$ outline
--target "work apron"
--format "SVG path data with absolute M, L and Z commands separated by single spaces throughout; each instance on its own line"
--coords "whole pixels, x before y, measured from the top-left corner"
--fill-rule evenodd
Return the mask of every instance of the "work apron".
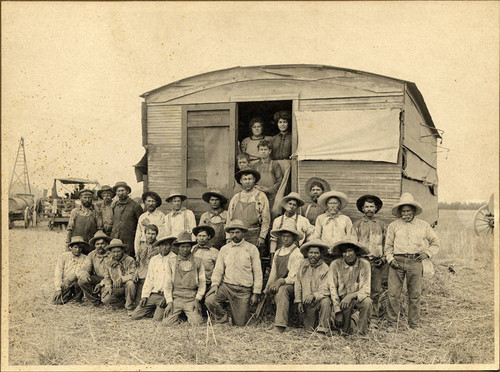
M 269 166 L 269 168 L 267 172 L 262 172 L 261 174 L 261 178 L 259 181 L 259 185 L 267 187 L 269 187 L 273 186 L 276 180 L 274 178 L 272 172 L 272 164 L 270 161 Z M 271 193 L 273 194 L 266 193 L 267 198 L 268 196 L 270 210 L 272 210 L 274 203 L 275 198 L 276 196 L 276 192 Z
M 246 241 L 252 244 L 257 245 L 258 239 L 260 235 L 260 217 L 257 211 L 257 201 L 245 202 L 241 201 L 241 194 L 242 193 L 238 194 L 238 199 L 235 205 L 233 212 L 233 220 L 240 219 L 248 229 L 244 236 Z
M 184 302 L 193 301 L 195 300 L 196 295 L 198 288 L 198 277 L 195 262 L 192 256 L 189 260 L 185 261 L 177 258 L 176 261 L 175 273 L 173 285 L 173 296 L 174 300 L 183 300 Z M 181 266 L 181 262 L 185 264 Z
M 224 228 L 226 224 L 226 219 L 221 216 L 221 214 L 216 214 L 205 220 L 199 225 L 203 224 L 211 226 L 214 229 L 215 233 L 213 237 L 209 242 L 209 245 L 213 246 L 219 250 L 225 244 L 226 240 L 226 236 Z M 222 221 L 217 223 L 212 222 L 212 218 L 219 216 Z
M 276 267 L 276 278 L 278 279 L 282 278 L 286 278 L 288 274 L 288 264 L 291 253 L 297 248 L 296 246 L 286 255 L 282 256 L 276 255 L 275 263 Z
M 281 248 L 283 245 L 282 241 L 280 236 L 278 236 L 277 241 L 277 249 Z M 294 228 L 296 230 L 298 230 L 297 225 L 298 225 L 297 220 L 298 222 L 298 214 L 296 214 L 294 220 L 293 218 Z M 278 229 L 280 229 L 283 227 L 284 221 L 284 215 L 278 218 L 280 218 L 280 225 L 279 223 Z

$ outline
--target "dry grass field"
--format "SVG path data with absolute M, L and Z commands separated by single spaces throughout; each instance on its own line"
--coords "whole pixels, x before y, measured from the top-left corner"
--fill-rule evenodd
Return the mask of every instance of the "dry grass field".
M 435 276 L 426 280 L 422 301 L 422 327 L 416 331 L 401 326 L 396 334 L 384 331 L 385 320 L 380 321 L 380 329 L 372 329 L 368 340 L 352 337 L 308 335 L 301 329 L 291 329 L 282 334 L 273 333 L 271 318 L 259 324 L 241 328 L 215 324 L 213 331 L 205 326 L 193 328 L 184 323 L 168 330 L 150 320 L 131 321 L 124 311 L 113 311 L 104 307 L 94 308 L 87 304 L 55 306 L 50 303 L 53 287 L 53 272 L 55 260 L 62 251 L 64 232 L 47 231 L 46 225 L 25 230 L 19 226 L 10 231 L 9 262 L 9 365 L 82 365 L 91 364 L 118 365 L 249 364 L 413 364 L 449 364 L 494 363 L 494 268 L 493 237 L 480 238 L 475 236 L 472 230 L 473 211 L 441 211 L 440 223 L 436 230 L 442 242 L 441 251 L 435 259 Z

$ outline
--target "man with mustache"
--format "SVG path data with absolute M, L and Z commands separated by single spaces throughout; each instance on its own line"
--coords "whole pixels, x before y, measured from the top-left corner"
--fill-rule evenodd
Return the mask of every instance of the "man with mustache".
M 315 227 L 316 219 L 317 217 L 326 211 L 318 204 L 318 198 L 325 192 L 331 191 L 328 182 L 320 178 L 316 177 L 312 177 L 306 181 L 305 189 L 309 192 L 311 202 L 305 205 L 301 210 L 301 214 L 308 219 L 311 225 Z
M 103 222 L 103 230 L 105 234 L 109 236 L 111 232 L 113 224 L 113 213 L 112 204 L 115 194 L 110 186 L 106 185 L 103 185 L 100 190 L 97 191 L 98 198 L 102 200 L 96 203 L 96 207 L 99 211 Z

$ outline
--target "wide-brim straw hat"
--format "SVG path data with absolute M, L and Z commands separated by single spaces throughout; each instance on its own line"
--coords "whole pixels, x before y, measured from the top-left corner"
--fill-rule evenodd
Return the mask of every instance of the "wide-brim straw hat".
M 392 210 L 392 214 L 397 217 L 401 217 L 400 208 L 401 207 L 405 205 L 409 205 L 415 207 L 415 215 L 420 215 L 423 211 L 421 204 L 415 201 L 413 195 L 410 193 L 403 193 L 400 198 L 399 202 L 395 205 L 393 206 Z
M 115 191 L 108 185 L 103 185 L 100 190 L 97 191 L 97 193 L 98 197 L 102 199 L 102 193 L 106 191 L 108 191 L 112 193 L 112 198 L 116 195 Z
M 243 231 L 243 232 L 247 232 L 248 230 L 248 229 L 243 223 L 241 220 L 233 220 L 223 229 L 227 232 L 228 232 L 233 229 L 239 229 Z
M 78 194 L 79 199 L 82 195 L 89 193 L 87 194 L 90 194 L 93 198 L 94 196 L 94 190 L 88 189 L 89 188 L 85 188 L 81 190 L 80 190 Z
M 363 209 L 362 209 L 367 198 L 368 199 L 373 199 L 376 207 L 377 208 L 375 213 L 376 213 L 382 208 L 383 204 L 382 200 L 378 197 L 374 195 L 370 195 L 368 194 L 360 197 L 356 202 L 357 207 L 359 211 L 363 213 Z
M 106 246 L 106 250 L 110 250 L 113 248 L 119 247 L 125 250 L 127 246 L 126 244 L 121 241 L 123 240 L 118 239 L 114 238 L 116 239 L 112 239 L 108 245 Z
M 88 242 L 84 240 L 82 236 L 73 236 L 71 239 L 69 244 L 67 245 L 70 247 L 75 244 L 81 243 L 82 244 L 86 244 L 84 245 L 89 246 L 89 244 Z
M 335 197 L 339 199 L 340 203 L 340 210 L 344 209 L 348 204 L 348 198 L 346 194 L 342 192 L 333 190 L 332 191 L 326 192 L 321 195 L 318 199 L 318 205 L 320 205 L 324 210 L 328 210 L 326 205 L 328 201 L 330 198 Z
M 109 244 L 112 239 L 112 238 L 105 234 L 102 230 L 98 230 L 90 240 L 89 243 L 90 245 L 94 246 L 94 244 L 97 240 L 102 239 L 106 240 L 107 244 Z
M 200 231 L 206 231 L 209 236 L 210 239 L 214 237 L 215 235 L 215 231 L 212 226 L 206 225 L 200 225 L 194 228 L 193 228 L 192 232 L 196 237 Z
M 282 228 L 274 230 L 272 230 L 270 234 L 274 237 L 279 239 L 279 235 L 284 232 L 288 232 L 293 234 L 295 235 L 295 239 L 296 241 L 300 241 L 303 237 L 303 234 L 299 231 L 295 229 L 286 227 L 282 227 Z
M 298 207 L 300 207 L 304 205 L 305 203 L 298 193 L 294 192 L 290 192 L 290 193 L 282 198 L 280 202 L 281 207 L 283 208 L 288 201 L 291 200 L 296 200 L 298 204 Z
M 356 240 L 352 238 L 348 237 L 347 237 L 343 240 L 341 240 L 334 243 L 332 247 L 332 255 L 335 256 L 342 256 L 342 248 L 345 247 L 351 247 L 356 249 L 357 251 L 357 255 L 363 256 L 368 255 L 370 251 Z
M 131 188 L 126 182 L 120 181 L 115 184 L 112 189 L 115 194 L 116 194 L 116 190 L 120 187 L 123 187 L 128 190 L 128 193 L 131 193 Z
M 171 191 L 170 194 L 165 200 L 170 203 L 171 199 L 175 197 L 180 197 L 182 201 L 185 201 L 187 198 L 187 196 L 183 194 L 179 191 L 177 190 L 173 190 L 175 191 Z
M 153 247 L 155 247 L 159 245 L 161 243 L 166 241 L 170 241 L 172 243 L 178 238 L 175 236 L 169 236 L 165 234 L 161 234 L 157 239 L 153 245 Z
M 145 202 L 145 201 L 148 196 L 153 197 L 156 201 L 156 206 L 157 208 L 161 206 L 162 204 L 162 200 L 158 193 L 157 193 L 153 191 L 147 191 L 142 194 L 142 201 Z
M 202 199 L 207 203 L 209 203 L 210 197 L 214 196 L 215 197 L 219 198 L 219 199 L 221 202 L 221 206 L 226 204 L 228 200 L 227 199 L 224 195 L 221 194 L 220 190 L 211 190 L 206 192 L 202 195 Z
M 196 244 L 197 242 L 192 240 L 192 234 L 188 232 L 182 232 L 178 237 L 173 243 L 174 246 L 178 246 L 182 244 L 188 243 L 192 246 Z
M 300 252 L 304 255 L 302 256 L 307 257 L 308 250 L 312 247 L 316 247 L 320 248 L 320 251 L 322 256 L 326 255 L 327 252 L 329 248 L 329 246 L 319 239 L 315 239 L 305 243 L 300 247 Z
M 306 181 L 305 188 L 306 192 L 309 193 L 311 188 L 312 183 L 317 182 L 323 185 L 323 191 L 326 192 L 330 191 L 331 189 L 330 185 L 329 184 L 327 181 L 321 178 L 317 177 L 311 177 Z
M 255 179 L 255 183 L 258 183 L 261 178 L 261 174 L 257 171 L 251 168 L 247 168 L 239 171 L 234 176 L 236 181 L 240 184 L 241 184 L 240 180 L 243 175 L 251 174 L 254 175 Z

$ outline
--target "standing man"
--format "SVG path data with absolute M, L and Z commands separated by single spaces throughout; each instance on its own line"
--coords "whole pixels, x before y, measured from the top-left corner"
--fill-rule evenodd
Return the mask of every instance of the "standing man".
M 184 232 L 188 232 L 191 233 L 193 228 L 196 227 L 196 220 L 193 212 L 185 207 L 181 205 L 188 197 L 177 191 L 172 191 L 166 201 L 172 204 L 172 210 L 165 215 L 165 233 L 170 236 L 178 236 Z
M 259 184 L 255 187 L 266 194 L 269 202 L 270 210 L 273 207 L 276 195 L 283 179 L 283 171 L 280 165 L 277 161 L 271 159 L 271 143 L 267 140 L 261 140 L 258 145 L 258 152 L 260 159 L 251 165 L 252 168 L 260 173 L 261 177 Z
M 382 279 L 386 261 L 383 247 L 387 228 L 384 222 L 376 217 L 376 213 L 382 208 L 383 204 L 380 198 L 374 195 L 363 195 L 356 202 L 358 210 L 364 214 L 362 218 L 353 223 L 352 231 L 353 235 L 357 238 L 360 244 L 368 248 L 369 254 L 365 257 L 369 260 L 371 267 L 371 298 L 373 302 L 372 316 L 379 317 L 379 300 L 382 289 Z
M 309 194 L 311 202 L 306 204 L 301 210 L 304 217 L 306 217 L 313 226 L 315 225 L 317 217 L 325 212 L 325 209 L 318 204 L 318 198 L 325 192 L 330 191 L 330 186 L 327 181 L 321 178 L 316 177 L 312 177 L 306 181 L 305 188 Z
M 204 265 L 206 277 L 207 288 L 211 288 L 211 279 L 214 268 L 219 254 L 219 250 L 211 246 L 210 242 L 215 233 L 214 229 L 208 225 L 200 225 L 193 229 L 193 233 L 196 237 L 197 243 L 193 248 L 192 252 L 193 256 L 201 259 Z
M 73 236 L 81 236 L 87 242 L 91 239 L 98 230 L 102 230 L 103 228 L 102 220 L 98 212 L 93 205 L 93 199 L 94 191 L 87 189 L 82 189 L 79 194 L 81 205 L 72 209 L 71 211 L 67 228 L 67 232 L 66 243 L 69 244 Z M 83 252 L 86 256 L 90 251 L 91 247 L 86 245 Z
M 103 223 L 103 230 L 105 234 L 109 236 L 111 234 L 113 223 L 113 215 L 112 202 L 115 194 L 112 188 L 108 185 L 104 185 L 97 192 L 98 198 L 102 200 L 96 204 L 101 216 Z
M 134 244 L 135 250 L 136 256 L 141 242 L 146 242 L 145 229 L 148 225 L 154 225 L 158 228 L 159 232 L 164 228 L 165 220 L 165 215 L 161 211 L 157 209 L 161 206 L 162 202 L 161 198 L 156 192 L 152 191 L 148 191 L 142 194 L 142 198 L 146 211 L 139 217 L 135 236 L 135 240 Z
M 349 237 L 333 244 L 333 255 L 337 257 L 342 256 L 333 261 L 330 266 L 330 293 L 333 305 L 333 311 L 332 315 L 335 326 L 341 330 L 343 334 L 353 334 L 357 330 L 359 334 L 366 335 L 368 331 L 368 320 L 370 319 L 372 307 L 372 301 L 370 297 L 370 281 L 371 273 L 370 264 L 367 260 L 360 257 L 369 253 L 368 249 L 359 244 L 356 240 Z M 357 326 L 351 320 L 355 310 L 359 310 L 359 322 Z
M 126 254 L 134 258 L 135 254 L 134 246 L 135 237 L 138 221 L 143 212 L 143 210 L 139 204 L 132 200 L 129 196 L 131 189 L 125 182 L 117 182 L 113 188 L 113 190 L 119 198 L 113 205 L 113 226 L 111 236 L 112 238 L 119 239 L 126 245 Z
M 270 212 L 268 199 L 264 193 L 255 188 L 256 183 L 260 180 L 260 173 L 252 169 L 243 169 L 235 174 L 235 180 L 241 184 L 243 190 L 235 194 L 230 201 L 228 209 L 228 220 L 226 226 L 226 233 L 228 226 L 232 225 L 232 221 L 236 220 L 240 220 L 245 227 L 245 241 L 257 247 L 262 256 L 264 252 L 266 238 L 269 230 L 270 222 Z M 226 234 L 226 238 L 230 239 L 230 234 Z
M 400 298 L 405 276 L 409 296 L 408 313 L 408 326 L 413 329 L 419 327 L 420 315 L 420 299 L 422 287 L 423 260 L 433 257 L 439 251 L 439 241 L 434 231 L 428 223 L 414 216 L 421 214 L 423 210 L 420 204 L 416 202 L 411 193 L 404 193 L 397 204 L 392 209 L 392 214 L 399 218 L 388 226 L 385 244 L 385 254 L 390 265 L 388 281 L 388 309 L 387 314 L 389 325 L 388 330 L 394 330 L 399 318 L 400 304 Z
M 204 201 L 209 204 L 210 208 L 200 216 L 200 225 L 206 225 L 210 226 L 215 230 L 209 244 L 218 249 L 219 249 L 226 243 L 226 237 L 224 229 L 225 225 L 226 225 L 228 213 L 223 208 L 227 203 L 227 198 L 223 196 L 219 190 L 211 190 L 201 195 Z
M 249 314 L 249 304 L 255 304 L 262 289 L 263 278 L 259 253 L 256 246 L 245 241 L 243 236 L 247 229 L 241 220 L 233 220 L 225 229 L 230 235 L 230 242 L 221 248 L 212 276 L 212 286 L 207 295 L 205 303 L 209 311 L 214 317 L 216 322 L 222 323 L 228 320 L 227 314 L 222 305 L 225 301 L 230 303 L 233 324 L 239 326 L 244 326 L 248 320 Z

